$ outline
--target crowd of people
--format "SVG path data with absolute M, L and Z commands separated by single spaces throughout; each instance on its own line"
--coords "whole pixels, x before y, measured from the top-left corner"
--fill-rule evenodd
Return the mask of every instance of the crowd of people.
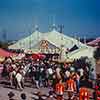
M 12 58 L 8 57 L 10 58 L 6 58 L 4 62 L 1 64 L 3 64 L 3 68 L 2 77 L 7 78 L 9 79 L 11 87 L 13 87 L 16 89 L 20 89 L 21 91 L 25 88 L 24 87 L 26 80 L 31 80 L 31 87 L 37 88 L 38 89 L 42 87 L 46 87 L 50 89 L 53 92 L 49 92 L 52 94 L 56 94 L 56 96 L 52 96 L 58 100 L 63 100 L 64 91 L 65 92 L 66 92 L 69 98 L 68 99 L 64 98 L 64 100 L 78 100 L 78 96 L 80 99 L 81 100 L 89 100 L 89 95 L 87 87 L 89 88 L 91 83 L 91 89 L 93 86 L 92 82 L 89 78 L 89 67 L 87 64 L 83 64 L 83 67 L 81 62 L 81 66 L 79 66 L 78 61 L 73 63 L 68 63 L 62 62 L 64 63 L 55 62 L 51 60 L 39 59 L 35 59 L 35 60 L 31 57 L 24 57 L 23 59 L 19 60 L 15 60 L 15 62 Z M 22 99 L 25 100 L 27 99 Z M 41 100 L 43 99 L 38 99 Z M 76 94 L 77 96 L 75 96 Z M 12 100 L 11 98 L 10 100 Z

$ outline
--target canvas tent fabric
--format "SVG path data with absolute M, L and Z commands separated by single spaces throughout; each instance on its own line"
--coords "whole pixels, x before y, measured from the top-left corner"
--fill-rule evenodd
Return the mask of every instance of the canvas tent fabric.
M 82 48 L 81 48 L 72 52 L 67 54 L 67 58 L 72 59 L 78 59 L 82 57 L 84 57 L 93 58 L 93 54 L 95 49 L 91 47 L 84 47 Z
M 59 48 L 61 48 L 62 44 L 66 50 L 68 48 L 69 49 L 73 47 L 75 45 L 76 45 L 80 48 L 83 47 L 87 47 L 85 46 L 87 45 L 83 44 L 77 40 L 73 38 L 58 32 L 59 31 L 53 30 L 52 31 L 44 33 L 42 33 L 38 31 L 33 32 L 31 35 L 25 38 L 20 40 L 14 44 L 10 46 L 9 45 L 9 49 L 34 49 L 32 48 L 36 49 L 38 42 L 42 40 L 47 40 L 48 41 L 53 45 Z
M 68 51 L 71 52 L 78 49 L 78 47 L 79 46 L 75 45 Z
M 43 52 L 41 53 L 46 53 L 46 51 L 43 51 L 42 50 L 42 47 L 43 41 L 47 42 L 48 48 L 47 46 L 47 52 L 51 53 L 56 52 L 57 54 L 60 50 L 58 46 L 57 48 L 54 44 L 51 43 L 47 40 L 42 40 L 38 42 L 36 42 L 38 43 L 34 45 L 32 51 L 35 52 L 35 51 L 40 52 L 42 51 Z M 54 50 L 56 51 L 53 51 Z
M 23 38 L 20 40 L 19 40 L 14 44 L 9 46 L 8 48 L 11 49 L 24 49 L 22 50 L 27 49 L 33 48 L 32 47 L 36 44 L 38 44 L 36 43 L 40 40 L 39 39 L 41 40 L 42 36 L 42 33 L 38 31 L 33 32 L 30 36 Z
M 59 31 L 53 30 L 50 32 L 45 33 L 44 39 L 46 39 L 52 43 L 53 44 L 57 46 L 57 47 L 61 47 L 62 44 L 65 48 L 71 49 L 69 48 L 71 48 L 75 45 L 76 45 L 80 48 L 87 45 L 83 44 L 77 40 L 73 38 L 63 34 L 64 33 L 61 33 L 57 32 Z

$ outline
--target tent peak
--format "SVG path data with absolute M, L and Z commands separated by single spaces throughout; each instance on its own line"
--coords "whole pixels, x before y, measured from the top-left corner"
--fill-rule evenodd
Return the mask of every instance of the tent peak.
M 35 27 L 35 31 L 39 31 L 39 26 L 37 25 L 35 25 L 34 29 Z
M 49 32 L 51 33 L 60 33 L 55 29 L 54 29 Z
M 51 26 L 52 30 L 52 31 L 56 31 L 57 29 L 56 25 L 54 24 Z

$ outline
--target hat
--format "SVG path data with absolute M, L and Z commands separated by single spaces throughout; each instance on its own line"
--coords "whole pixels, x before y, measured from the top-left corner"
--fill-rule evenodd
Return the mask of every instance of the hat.
M 27 94 L 23 93 L 20 95 L 22 99 L 26 99 L 26 95 Z
M 14 96 L 15 96 L 15 95 L 12 91 L 8 93 L 8 97 L 11 98 Z
M 52 95 L 53 95 L 53 91 L 49 91 L 49 96 Z

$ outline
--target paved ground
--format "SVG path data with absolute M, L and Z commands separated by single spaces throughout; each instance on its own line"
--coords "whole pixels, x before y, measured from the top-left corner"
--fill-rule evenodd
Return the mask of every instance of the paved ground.
M 98 64 L 96 66 L 96 73 L 100 73 L 100 62 L 98 62 Z
M 24 92 L 25 93 L 26 93 L 28 99 L 26 100 L 35 100 L 33 99 L 32 98 L 32 97 L 39 98 L 31 93 L 35 92 L 42 91 L 43 94 L 47 94 L 48 93 L 48 89 L 44 88 L 38 89 L 33 88 L 35 89 L 27 87 L 25 87 L 25 89 L 23 91 L 12 89 L 8 87 L 4 87 L 0 86 L 0 100 L 8 100 L 8 95 L 7 97 L 8 92 L 13 91 L 14 94 L 15 92 L 15 98 L 18 100 L 22 100 L 20 98 L 20 94 Z
M 12 89 L 9 87 L 10 86 L 6 84 L 6 86 L 4 83 L 9 83 L 8 81 L 4 79 L 5 80 L 0 79 L 0 100 L 8 100 L 8 95 L 7 97 L 8 92 L 13 91 L 13 92 L 15 95 L 16 100 L 21 100 L 20 95 L 20 94 L 24 92 L 27 96 L 28 99 L 26 100 L 34 100 L 33 97 L 38 98 L 36 95 L 33 95 L 34 91 L 35 92 L 41 91 L 42 93 L 47 95 L 49 91 L 49 89 L 47 88 L 42 88 L 38 89 L 30 87 L 30 86 L 29 82 L 25 83 L 25 87 L 23 91 Z M 89 89 L 90 92 L 89 92 L 92 97 L 93 90 Z M 67 100 L 68 96 L 67 98 L 67 93 L 65 93 L 64 95 L 64 99 L 65 97 Z M 3 83 L 1 82 L 5 82 Z M 91 98 L 90 100 L 92 100 Z M 55 100 L 55 99 L 54 98 L 54 100 Z
M 8 95 L 7 97 L 8 92 L 13 91 L 14 94 L 15 92 L 15 96 L 16 100 L 21 100 L 20 95 L 20 94 L 24 92 L 25 93 L 26 93 L 28 99 L 26 100 L 34 100 L 33 97 L 38 98 L 36 95 L 33 95 L 34 91 L 35 92 L 41 91 L 42 93 L 47 95 L 49 91 L 49 89 L 45 88 L 36 89 L 36 88 L 27 87 L 27 83 L 25 89 L 23 91 L 12 89 L 9 87 L 9 85 L 0 84 L 0 100 L 8 100 Z M 64 96 L 64 98 L 68 99 L 67 98 L 67 93 L 65 93 Z M 93 90 L 89 89 L 90 91 L 90 95 L 92 95 L 92 91 Z M 29 85 L 29 84 L 28 83 L 28 85 Z M 44 96 L 44 98 L 45 98 L 45 97 Z M 55 99 L 54 98 L 54 100 L 55 100 Z

